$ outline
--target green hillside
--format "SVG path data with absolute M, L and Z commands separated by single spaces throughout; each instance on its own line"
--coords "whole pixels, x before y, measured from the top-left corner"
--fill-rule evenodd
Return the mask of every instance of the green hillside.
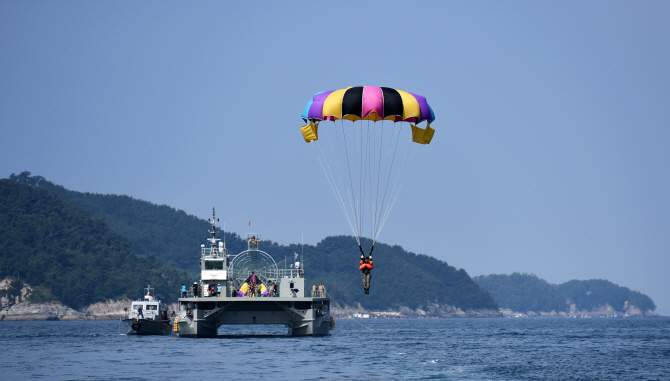
M 430 303 L 448 304 L 463 309 L 498 309 L 492 297 L 476 284 L 466 273 L 430 256 L 411 254 L 400 247 L 376 243 L 374 256 L 375 268 L 372 275 L 371 295 L 363 295 L 358 265 L 360 256 L 354 237 L 328 237 L 316 245 L 281 245 L 265 239 L 261 244 L 261 249 L 271 255 L 281 268 L 285 257 L 292 263 L 295 254 L 304 251 L 304 263 L 308 283 L 323 282 L 332 296 L 338 301 L 350 305 L 355 305 L 360 302 L 365 308 L 382 309 L 404 306 L 415 308 Z M 29 172 L 9 176 L 14 181 L 43 189 L 96 218 L 103 220 L 109 227 L 129 240 L 132 251 L 144 257 L 155 255 L 167 265 L 186 270 L 195 278 L 198 270 L 199 246 L 207 236 L 208 223 L 186 213 L 164 205 L 160 206 L 126 196 L 93 194 L 73 191 L 52 183 L 40 176 L 31 176 Z M 226 233 L 226 243 L 232 255 L 247 249 L 247 243 L 236 234 Z
M 556 286 L 557 290 L 561 292 L 571 304 L 574 303 L 578 309 L 589 311 L 598 308 L 603 307 L 608 304 L 617 311 L 625 311 L 625 304 L 632 305 L 643 311 L 649 310 L 654 311 L 656 306 L 650 297 L 637 291 L 633 291 L 626 287 L 622 287 L 606 280 L 573 280 Z
M 514 273 L 510 275 L 497 275 L 495 274 L 475 277 L 474 280 L 484 289 L 488 291 L 501 308 L 509 309 L 520 312 L 533 311 L 551 312 L 552 311 L 565 311 L 568 307 L 565 297 L 552 285 L 532 274 L 526 274 Z
M 492 297 L 476 284 L 463 269 L 459 270 L 445 262 L 426 255 L 418 255 L 405 251 L 402 247 L 376 243 L 373 258 L 375 268 L 372 272 L 370 295 L 363 295 L 359 266 L 360 256 L 358 245 L 353 237 L 347 236 L 325 238 L 315 246 L 306 246 L 304 260 L 308 282 L 322 282 L 328 286 L 328 290 L 337 300 L 352 305 L 359 303 L 367 309 L 383 309 L 391 307 L 407 306 L 414 309 L 429 303 L 447 304 L 464 309 L 498 309 Z
M 44 190 L 2 178 L 0 185 L 0 279 L 8 277 L 23 281 L 34 287 L 32 301 L 58 300 L 74 308 L 78 308 L 100 301 L 126 296 L 133 299 L 141 295 L 143 289 L 149 282 L 156 291 L 156 296 L 164 300 L 174 300 L 177 287 L 187 279 L 183 272 L 164 267 L 154 255 L 140 258 L 132 253 L 130 241 L 108 227 L 103 220 L 96 219 Z
M 634 306 L 644 312 L 649 310 L 654 311 L 656 307 L 652 300 L 648 296 L 605 280 L 574 280 L 558 285 L 552 285 L 532 274 L 524 274 L 514 273 L 510 275 L 494 275 L 480 276 L 473 278 L 480 286 L 490 293 L 500 307 L 519 312 L 532 311 L 536 312 L 567 311 L 573 303 L 579 311 L 593 311 L 609 305 L 616 311 L 624 313 L 627 306 Z
M 19 175 L 11 174 L 10 179 L 25 184 L 41 188 L 96 218 L 104 220 L 106 224 L 131 242 L 132 251 L 139 256 L 157 255 L 168 266 L 186 270 L 193 278 L 199 275 L 200 244 L 206 240 L 210 226 L 208 222 L 166 205 L 159 205 L 127 196 L 72 191 L 51 182 L 40 176 L 31 176 L 31 172 L 23 172 Z M 292 256 L 294 252 L 300 252 L 300 245 L 281 245 L 264 239 L 263 247 L 278 261 Z M 238 253 L 247 249 L 247 243 L 236 233 L 226 233 L 220 237 L 225 240 L 230 253 Z

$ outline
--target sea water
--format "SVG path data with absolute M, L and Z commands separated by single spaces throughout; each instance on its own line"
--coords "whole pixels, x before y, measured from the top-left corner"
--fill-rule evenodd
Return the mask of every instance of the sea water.
M 287 337 L 284 326 L 221 326 L 218 337 L 206 339 L 176 338 L 169 336 L 125 336 L 118 321 L 90 321 L 0 322 L 0 343 L 3 353 L 0 357 L 0 380 L 42 379 L 55 380 L 235 380 L 404 379 L 489 380 L 670 380 L 670 319 L 576 319 L 555 318 L 543 319 L 339 319 L 328 337 Z

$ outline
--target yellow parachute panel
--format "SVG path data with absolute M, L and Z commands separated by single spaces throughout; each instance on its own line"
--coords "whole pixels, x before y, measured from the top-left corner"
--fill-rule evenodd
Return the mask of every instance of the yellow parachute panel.
M 429 122 L 428 124 L 423 135 L 423 140 L 425 143 L 426 144 L 430 144 L 431 141 L 433 137 L 435 131 L 432 127 L 431 129 Z
M 349 88 L 337 90 L 330 94 L 324 101 L 322 114 L 324 118 L 324 120 L 326 116 L 331 116 L 336 120 L 342 118 L 342 101 L 344 94 L 350 87 Z
M 414 142 L 421 144 L 429 144 L 431 141 L 435 130 L 428 125 L 425 129 L 418 127 L 414 125 L 411 125 L 412 131 L 412 138 Z
M 316 124 L 310 121 L 310 123 L 300 128 L 305 141 L 309 143 L 318 140 L 318 123 Z

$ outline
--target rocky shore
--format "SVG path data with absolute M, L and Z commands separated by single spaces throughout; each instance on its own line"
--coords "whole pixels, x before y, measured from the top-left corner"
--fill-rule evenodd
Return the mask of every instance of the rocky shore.
M 449 318 L 498 318 L 503 316 L 500 311 L 484 309 L 474 310 L 463 310 L 459 308 L 445 304 L 430 304 L 414 309 L 408 307 L 402 306 L 395 310 L 377 311 L 364 309 L 359 303 L 357 307 L 347 306 L 341 307 L 334 303 L 331 306 L 331 312 L 334 317 L 343 317 L 358 314 L 367 314 L 371 317 L 403 318 L 410 317 L 428 318 L 430 317 Z
M 9 306 L 0 310 L 0 321 L 33 321 L 56 320 L 109 320 L 118 319 L 125 314 L 124 308 L 129 307 L 130 300 L 121 300 L 119 301 L 109 301 L 102 303 L 96 303 L 87 307 L 82 311 L 78 311 L 57 302 L 49 303 L 40 303 L 22 302 Z
M 508 318 L 534 317 L 545 318 L 557 317 L 570 318 L 629 318 L 652 317 L 660 317 L 662 316 L 652 310 L 642 311 L 635 306 L 629 305 L 626 301 L 623 311 L 617 311 L 608 304 L 604 306 L 590 311 L 578 310 L 574 304 L 571 305 L 568 311 L 557 311 L 546 312 L 542 311 L 538 312 L 532 311 L 519 312 L 508 309 L 500 309 L 502 316 Z
M 356 314 L 366 314 L 372 317 L 405 318 L 491 318 L 514 317 L 562 317 L 566 318 L 585 317 L 659 317 L 660 315 L 652 311 L 641 311 L 633 305 L 624 304 L 624 311 L 617 311 L 608 305 L 593 311 L 578 311 L 573 303 L 569 311 L 533 312 L 535 311 L 516 312 L 508 309 L 492 310 L 483 309 L 479 310 L 465 310 L 446 304 L 429 303 L 414 309 L 403 306 L 396 309 L 381 311 L 367 310 L 360 305 L 354 306 L 340 306 L 334 300 L 330 310 L 334 317 L 344 317 Z M 32 303 L 26 300 L 31 291 L 31 287 L 24 283 L 16 287 L 17 293 L 0 297 L 0 321 L 90 320 L 116 320 L 126 315 L 125 309 L 129 308 L 131 303 L 130 299 L 110 300 L 93 304 L 82 310 L 75 310 L 58 302 L 42 303 Z M 0 290 L 10 289 L 11 279 L 0 280 Z M 167 305 L 169 311 L 177 310 L 176 304 Z

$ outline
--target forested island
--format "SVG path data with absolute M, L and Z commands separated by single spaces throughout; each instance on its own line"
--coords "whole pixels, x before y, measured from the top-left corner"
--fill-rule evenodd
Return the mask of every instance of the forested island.
M 591 280 L 573 280 L 557 285 L 552 284 L 531 274 L 514 273 L 510 275 L 496 274 L 475 277 L 474 280 L 483 288 L 491 294 L 505 314 L 509 316 L 596 316 L 600 317 L 659 316 L 654 311 L 657 305 L 646 295 L 615 284 L 606 280 L 595 279 Z
M 166 205 L 157 205 L 127 196 L 88 193 L 73 191 L 27 172 L 0 181 L 0 295 L 2 302 L 0 320 L 10 318 L 9 310 L 24 302 L 30 304 L 61 303 L 63 307 L 79 311 L 69 313 L 77 318 L 96 317 L 94 310 L 105 310 L 101 314 L 107 316 L 126 301 L 138 297 L 147 283 L 155 288 L 157 297 L 165 301 L 176 301 L 180 284 L 196 281 L 199 274 L 199 246 L 207 236 L 208 222 Z M 263 248 L 281 267 L 286 257 L 291 261 L 296 252 L 303 253 L 307 284 L 323 282 L 340 313 L 384 311 L 406 316 L 481 317 L 501 316 L 508 311 L 569 312 L 584 308 L 596 309 L 605 307 L 600 299 L 580 299 L 582 281 L 572 281 L 556 287 L 538 279 L 526 279 L 527 287 L 510 292 L 509 281 L 497 276 L 471 278 L 467 273 L 431 256 L 408 252 L 401 247 L 376 243 L 375 248 L 375 269 L 371 292 L 374 297 L 363 297 L 358 267 L 359 253 L 354 238 L 349 236 L 326 237 L 316 245 L 281 245 L 271 241 L 262 241 Z M 654 311 L 655 306 L 648 297 L 638 293 L 621 295 L 628 303 L 628 310 Z M 246 251 L 247 244 L 238 234 L 226 232 L 224 236 L 230 253 Z M 625 297 L 638 294 L 645 297 L 652 303 L 642 304 L 644 298 Z M 420 282 L 429 282 L 432 287 L 421 287 Z M 603 294 L 611 294 L 612 288 L 604 288 Z

